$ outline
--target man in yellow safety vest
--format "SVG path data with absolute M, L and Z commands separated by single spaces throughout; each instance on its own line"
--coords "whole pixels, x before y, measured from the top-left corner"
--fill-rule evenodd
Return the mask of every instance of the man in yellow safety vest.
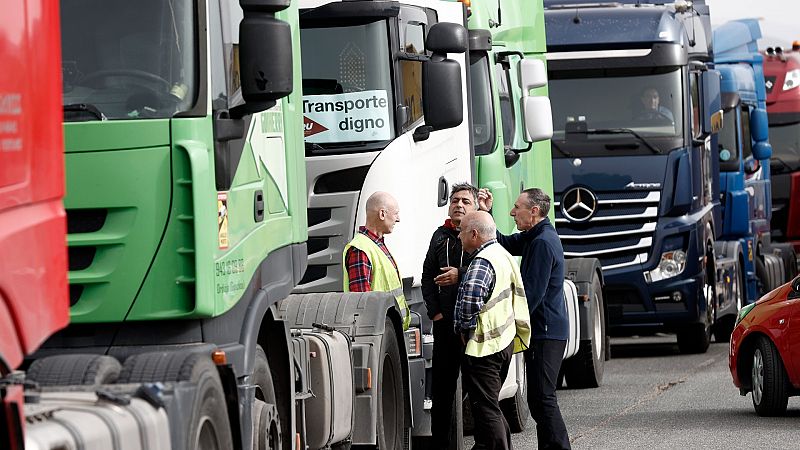
M 454 331 L 461 335 L 466 347 L 462 366 L 463 382 L 469 396 L 474 422 L 475 448 L 486 449 L 508 449 L 512 447 L 510 430 L 499 405 L 498 397 L 509 368 L 513 354 L 527 349 L 530 339 L 530 318 L 521 275 L 516 261 L 496 240 L 496 227 L 490 214 L 482 212 L 469 212 L 461 221 L 460 239 L 464 250 L 475 255 L 466 272 L 460 286 L 455 308 Z
M 394 197 L 385 192 L 378 191 L 371 195 L 366 202 L 366 224 L 360 227 L 353 239 L 345 247 L 343 253 L 343 292 L 361 292 L 378 291 L 391 293 L 394 297 L 402 317 L 404 330 L 408 329 L 410 322 L 410 312 L 403 292 L 401 278 L 395 261 L 384 242 L 384 235 L 392 232 L 395 225 L 400 220 L 398 203 Z

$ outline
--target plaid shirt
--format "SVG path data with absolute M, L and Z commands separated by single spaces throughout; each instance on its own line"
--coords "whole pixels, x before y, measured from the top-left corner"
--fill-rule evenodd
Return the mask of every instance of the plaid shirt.
M 495 273 L 489 261 L 480 257 L 475 257 L 469 266 L 459 287 L 454 316 L 454 331 L 459 334 L 475 329 L 477 325 L 477 316 L 493 291 L 495 283 Z M 487 246 L 497 242 L 493 238 L 479 247 L 475 252 L 476 255 Z
M 367 256 L 364 252 L 354 247 L 350 247 L 345 258 L 346 267 L 348 272 L 349 288 L 351 292 L 367 292 L 371 291 L 372 265 Z M 385 244 L 384 239 L 371 232 L 366 227 L 360 226 L 358 232 L 367 236 L 380 248 L 389 259 L 397 271 L 396 263 Z

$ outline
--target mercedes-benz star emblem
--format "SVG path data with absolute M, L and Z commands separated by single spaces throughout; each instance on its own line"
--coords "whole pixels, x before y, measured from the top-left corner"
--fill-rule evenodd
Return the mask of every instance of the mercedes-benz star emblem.
M 593 192 L 586 188 L 582 187 L 576 187 L 566 192 L 563 197 L 561 203 L 562 213 L 564 217 L 573 222 L 584 222 L 590 219 L 596 211 L 597 207 L 597 199 Z

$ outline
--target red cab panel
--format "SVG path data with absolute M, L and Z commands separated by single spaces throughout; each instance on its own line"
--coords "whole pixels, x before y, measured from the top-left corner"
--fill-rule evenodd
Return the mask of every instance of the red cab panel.
M 58 2 L 46 0 L 0 0 L 0 95 L 0 248 L 4 252 L 0 262 L 0 373 L 18 365 L 24 355 L 32 352 L 52 333 L 67 324 L 69 303 L 67 282 L 66 227 L 62 198 L 64 194 L 60 37 Z

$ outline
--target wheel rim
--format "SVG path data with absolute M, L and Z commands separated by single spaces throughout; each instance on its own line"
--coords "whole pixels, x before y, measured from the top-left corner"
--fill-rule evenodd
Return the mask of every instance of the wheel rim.
M 215 427 L 208 417 L 204 417 L 201 421 L 198 432 L 195 448 L 199 450 L 222 450 L 220 447 L 218 438 Z
M 395 427 L 398 419 L 396 415 L 395 380 L 393 366 L 391 361 L 387 355 L 384 360 L 383 369 L 383 380 L 381 390 L 382 400 L 383 424 L 383 429 L 386 443 L 388 448 L 392 449 L 396 447 L 397 438 L 398 438 Z
M 752 396 L 755 404 L 760 404 L 762 399 L 764 383 L 763 374 L 763 357 L 760 349 L 756 349 L 753 359 L 752 372 Z
M 601 350 L 602 352 L 602 325 L 600 315 L 599 302 L 599 298 L 596 292 L 593 299 L 594 305 L 594 315 L 593 322 L 594 334 L 594 338 L 592 343 L 595 357 L 596 355 L 598 358 L 602 357 Z

